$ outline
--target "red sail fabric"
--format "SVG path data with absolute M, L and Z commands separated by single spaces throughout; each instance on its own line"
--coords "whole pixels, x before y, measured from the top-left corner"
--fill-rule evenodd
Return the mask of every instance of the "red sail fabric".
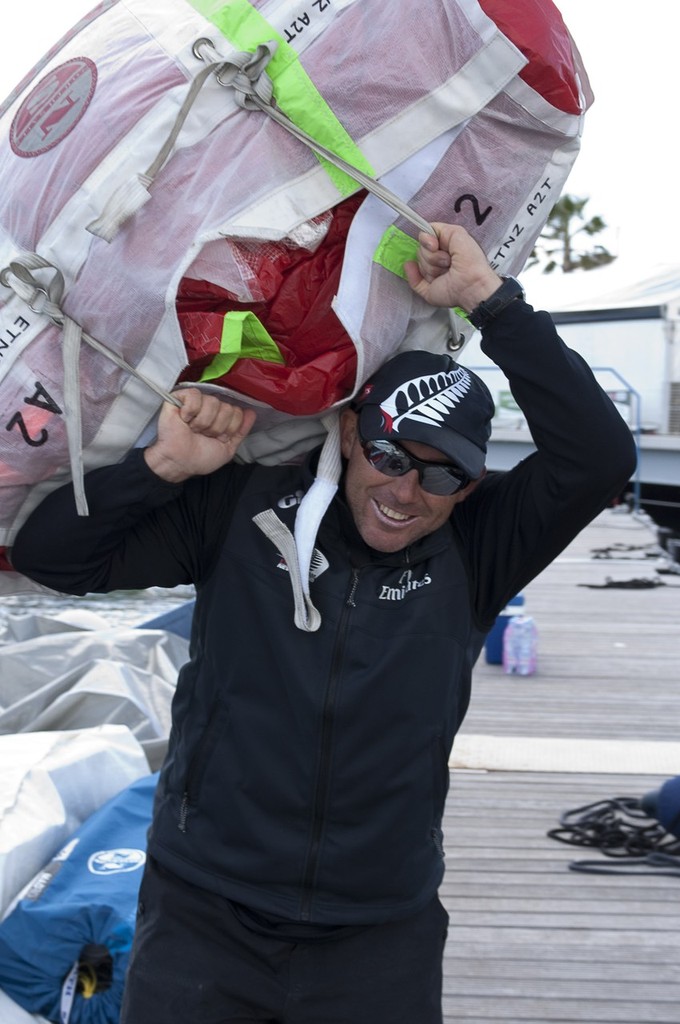
M 350 393 L 356 374 L 356 347 L 331 308 L 340 280 L 349 225 L 366 194 L 362 192 L 335 207 L 327 235 L 315 251 L 272 243 L 241 246 L 241 255 L 260 285 L 262 300 L 240 303 L 228 292 L 209 282 L 183 279 L 178 290 L 177 311 L 190 365 L 179 376 L 182 382 L 196 382 L 219 350 L 224 315 L 230 311 L 248 309 L 253 312 L 275 340 L 285 360 L 284 364 L 253 358 L 240 358 L 226 375 L 213 380 L 293 415 L 307 415 L 332 406 Z
M 556 108 L 570 114 L 578 114 L 582 108 L 582 99 L 576 73 L 573 52 L 573 43 L 558 11 L 543 0 L 526 0 L 520 5 L 510 5 L 504 0 L 480 0 L 481 6 L 488 15 L 530 61 L 520 73 L 520 77 Z

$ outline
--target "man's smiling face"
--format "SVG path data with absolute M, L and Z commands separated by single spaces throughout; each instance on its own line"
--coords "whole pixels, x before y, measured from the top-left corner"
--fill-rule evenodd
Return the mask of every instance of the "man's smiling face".
M 358 530 L 364 542 L 377 551 L 388 553 L 400 550 L 439 528 L 450 516 L 455 505 L 464 499 L 475 486 L 475 481 L 452 495 L 443 496 L 431 494 L 421 488 L 416 468 L 399 477 L 388 477 L 370 465 L 362 451 L 357 426 L 357 416 L 352 410 L 344 410 L 341 419 L 342 452 L 347 461 L 345 477 L 345 496 Z M 442 452 L 420 442 L 400 442 L 401 446 L 416 458 L 426 461 L 443 462 Z

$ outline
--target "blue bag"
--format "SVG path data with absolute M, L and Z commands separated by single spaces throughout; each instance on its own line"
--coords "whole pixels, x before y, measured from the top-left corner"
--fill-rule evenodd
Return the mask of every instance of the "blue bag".
M 68 843 L 33 880 L 0 926 L 0 986 L 22 1007 L 60 1024 L 118 1024 L 125 976 L 133 935 L 139 886 L 146 857 L 146 835 L 151 819 L 153 798 L 158 776 L 158 772 L 138 780 L 102 806 L 76 831 Z
M 661 824 L 668 833 L 680 839 L 680 775 L 667 780 L 660 789 L 652 793 L 648 793 L 641 801 L 642 808 L 647 814 L 658 819 Z

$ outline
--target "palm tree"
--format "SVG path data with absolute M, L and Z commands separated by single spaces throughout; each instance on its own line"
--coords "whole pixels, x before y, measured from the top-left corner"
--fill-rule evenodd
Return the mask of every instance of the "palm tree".
M 599 215 L 588 218 L 583 209 L 589 201 L 589 197 L 581 198 L 564 193 L 556 203 L 549 215 L 545 226 L 535 245 L 526 267 L 544 262 L 543 273 L 550 273 L 559 267 L 564 274 L 577 270 L 588 270 L 611 263 L 616 258 L 604 246 L 597 244 L 587 249 L 579 248 L 575 241 L 576 235 L 583 234 L 590 238 L 606 229 L 607 225 Z

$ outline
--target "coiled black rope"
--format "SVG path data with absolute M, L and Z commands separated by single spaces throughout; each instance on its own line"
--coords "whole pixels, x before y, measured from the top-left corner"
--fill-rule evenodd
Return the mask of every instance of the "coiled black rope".
M 576 861 L 569 864 L 570 870 L 615 874 L 660 874 L 680 877 L 680 839 L 668 832 L 660 823 L 646 814 L 638 797 L 616 797 L 581 806 L 560 815 L 560 827 L 549 830 L 546 835 L 560 842 L 579 847 L 597 847 L 606 857 L 619 861 L 616 865 L 600 861 Z

